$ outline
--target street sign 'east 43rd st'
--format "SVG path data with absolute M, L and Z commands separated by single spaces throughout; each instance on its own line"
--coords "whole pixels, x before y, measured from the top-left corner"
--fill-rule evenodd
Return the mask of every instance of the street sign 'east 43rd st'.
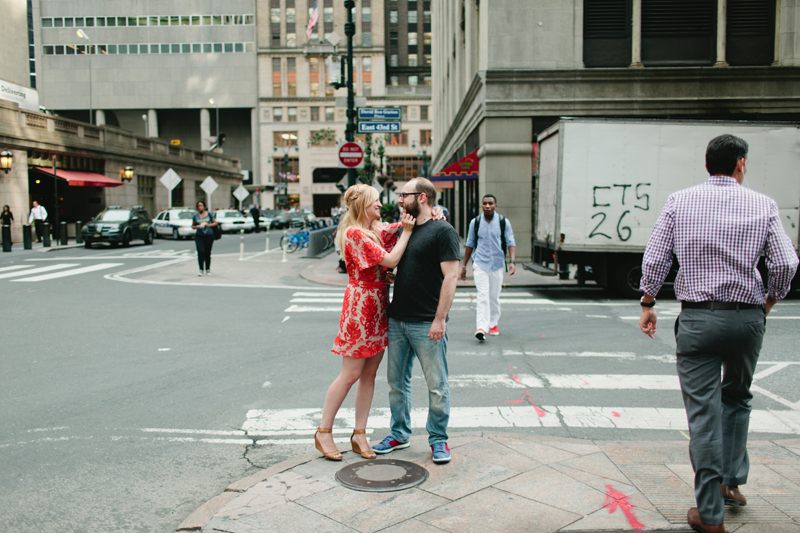
M 360 122 L 358 125 L 358 133 L 399 133 L 401 130 L 401 124 L 398 122 Z

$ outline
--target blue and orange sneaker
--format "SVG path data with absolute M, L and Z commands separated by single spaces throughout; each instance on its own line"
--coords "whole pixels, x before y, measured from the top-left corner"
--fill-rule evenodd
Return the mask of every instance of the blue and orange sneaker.
M 446 442 L 436 442 L 431 447 L 433 455 L 433 462 L 438 464 L 447 463 L 451 460 L 451 456 L 449 448 Z
M 384 454 L 392 452 L 392 451 L 407 448 L 411 445 L 408 442 L 404 443 L 399 442 L 390 435 L 385 438 L 379 443 L 371 447 L 373 451 L 378 454 Z

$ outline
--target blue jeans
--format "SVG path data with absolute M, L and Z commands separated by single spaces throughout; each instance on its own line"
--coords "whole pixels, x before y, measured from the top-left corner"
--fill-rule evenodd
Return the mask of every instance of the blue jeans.
M 438 341 L 432 341 L 428 336 L 432 322 L 404 322 L 389 318 L 387 370 L 387 378 L 390 389 L 389 396 L 391 416 L 390 424 L 392 437 L 399 442 L 408 442 L 412 434 L 411 423 L 411 382 L 414 357 L 419 359 L 429 391 L 429 409 L 426 428 L 429 434 L 429 444 L 448 441 L 447 429 L 450 413 L 450 396 L 446 356 L 447 348 L 447 334 Z

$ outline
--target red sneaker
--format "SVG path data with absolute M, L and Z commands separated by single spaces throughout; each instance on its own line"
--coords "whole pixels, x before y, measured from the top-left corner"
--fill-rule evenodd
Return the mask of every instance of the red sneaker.
M 490 336 L 498 336 L 500 335 L 499 330 L 497 326 L 490 328 L 489 333 Z

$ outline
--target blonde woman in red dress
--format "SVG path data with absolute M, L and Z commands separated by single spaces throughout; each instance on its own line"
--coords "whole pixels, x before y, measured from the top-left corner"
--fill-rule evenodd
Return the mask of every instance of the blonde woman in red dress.
M 333 442 L 332 427 L 337 413 L 353 384 L 358 383 L 355 400 L 355 428 L 350 440 L 353 451 L 368 459 L 376 457 L 368 443 L 365 432 L 373 396 L 376 373 L 388 342 L 388 290 L 387 269 L 392 269 L 399 263 L 415 224 L 415 218 L 405 213 L 401 222 L 383 225 L 380 221 L 380 204 L 378 191 L 369 185 L 360 184 L 350 187 L 345 194 L 347 211 L 336 232 L 349 277 L 349 282 L 345 293 L 338 334 L 331 351 L 342 356 L 341 372 L 328 389 L 324 404 L 321 423 L 315 434 L 315 446 L 327 459 L 339 461 L 343 458 Z M 397 235 L 402 225 L 402 235 Z

